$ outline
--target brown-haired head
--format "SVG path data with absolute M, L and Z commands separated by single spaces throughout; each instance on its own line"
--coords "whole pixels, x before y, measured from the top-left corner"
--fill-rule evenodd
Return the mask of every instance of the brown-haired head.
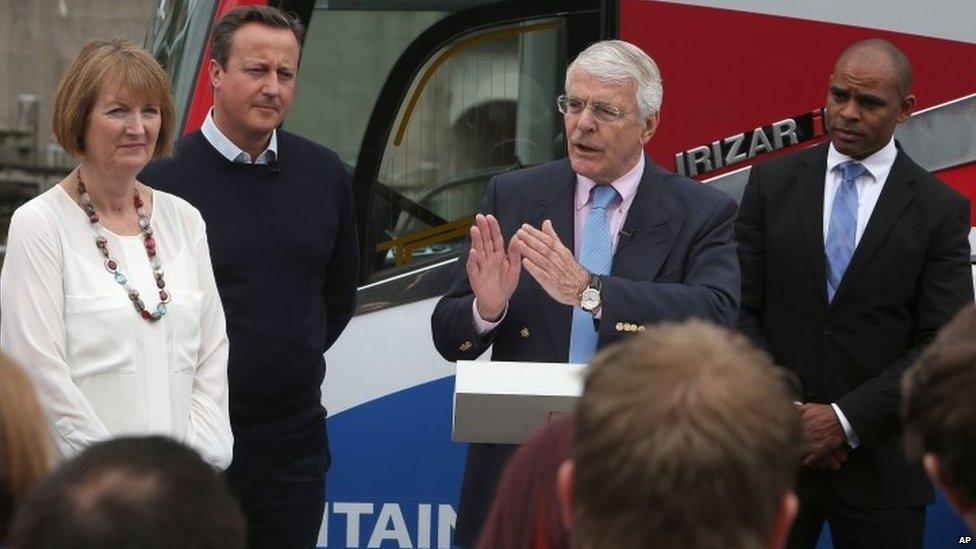
M 287 29 L 291 31 L 300 47 L 303 39 L 304 27 L 295 16 L 272 6 L 260 5 L 238 6 L 224 14 L 214 27 L 211 37 L 211 57 L 219 63 L 221 67 L 226 68 L 233 44 L 234 33 L 242 26 L 249 23 L 258 23 L 269 27 Z
M 5 354 L 0 353 L 0 515 L 5 511 L 12 512 L 25 497 L 29 489 L 47 473 L 52 461 L 51 444 L 46 423 L 32 384 L 26 373 Z M 0 516 L 0 544 L 3 543 L 10 516 Z
M 796 508 L 792 488 L 798 468 L 801 437 L 799 417 L 791 402 L 785 380 L 766 355 L 738 333 L 703 321 L 693 320 L 678 324 L 662 324 L 648 328 L 643 334 L 602 351 L 591 364 L 577 411 L 577 440 L 573 457 L 572 513 L 575 524 L 573 535 L 578 547 L 655 547 L 659 548 L 764 547 L 771 537 L 782 538 Z
M 87 43 L 78 54 L 63 76 L 56 92 L 53 109 L 53 134 L 65 151 L 76 156 L 85 156 L 84 138 L 91 112 L 100 94 L 107 90 L 118 89 L 126 90 L 136 99 L 156 104 L 160 110 L 160 127 L 153 153 L 153 159 L 165 157 L 170 153 L 174 135 L 174 106 L 167 75 L 160 65 L 149 53 L 133 42 L 122 39 L 99 39 Z
M 909 457 L 919 458 L 926 454 L 934 455 L 938 460 L 938 480 L 949 490 L 966 498 L 970 504 L 976 505 L 976 400 L 972 395 L 972 387 L 976 387 L 976 305 L 967 305 L 942 329 L 929 347 L 906 373 L 903 380 L 903 411 L 906 449 Z

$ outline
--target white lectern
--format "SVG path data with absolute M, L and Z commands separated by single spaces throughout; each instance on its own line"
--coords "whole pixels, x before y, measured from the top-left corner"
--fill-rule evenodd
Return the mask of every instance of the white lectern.
M 453 419 L 453 440 L 457 442 L 521 443 L 542 426 L 555 417 L 572 412 L 582 391 L 584 364 L 471 361 L 457 361 Z

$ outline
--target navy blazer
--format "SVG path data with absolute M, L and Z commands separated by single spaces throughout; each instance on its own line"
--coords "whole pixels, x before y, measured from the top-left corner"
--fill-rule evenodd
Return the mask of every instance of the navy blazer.
M 726 325 L 734 322 L 738 313 L 740 278 L 733 233 L 736 205 L 729 196 L 711 187 L 664 170 L 646 157 L 644 172 L 619 237 L 610 275 L 602 277 L 602 308 L 598 345 L 600 349 L 654 322 L 698 317 Z M 524 268 L 503 320 L 497 328 L 479 337 L 475 329 L 472 310 L 473 295 L 466 274 L 467 246 L 455 266 L 451 286 L 436 306 L 431 320 L 435 348 L 449 361 L 476 359 L 491 345 L 493 361 L 567 362 L 573 309 L 552 299 Z M 548 218 L 567 249 L 574 250 L 574 205 L 576 178 L 567 159 L 500 175 L 489 181 L 481 212 L 497 217 L 506 245 L 523 222 L 538 227 Z M 469 451 L 456 528 L 456 541 L 463 546 L 474 543 L 489 508 L 500 473 L 515 446 L 507 445 L 472 444 Z

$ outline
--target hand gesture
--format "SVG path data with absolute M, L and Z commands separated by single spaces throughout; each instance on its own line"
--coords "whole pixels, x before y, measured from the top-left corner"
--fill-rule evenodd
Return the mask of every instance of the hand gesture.
M 466 269 L 470 285 L 477 300 L 478 313 L 486 321 L 493 322 L 499 319 L 516 288 L 520 273 L 520 247 L 514 236 L 511 241 L 506 252 L 503 238 L 498 222 L 494 216 L 478 214 L 475 219 L 475 224 L 470 228 L 471 248 L 466 265 Z
M 589 281 L 589 274 L 576 260 L 572 251 L 564 246 L 553 228 L 550 220 L 544 220 L 541 231 L 525 223 L 514 236 L 519 240 L 523 257 L 522 262 L 529 273 L 553 299 L 562 304 L 577 306 L 580 302 L 580 292 Z

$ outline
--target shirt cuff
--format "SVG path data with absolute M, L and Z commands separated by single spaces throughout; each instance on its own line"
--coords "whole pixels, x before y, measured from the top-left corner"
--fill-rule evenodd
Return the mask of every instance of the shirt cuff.
M 473 319 L 476 332 L 479 336 L 483 335 L 497 327 L 504 319 L 507 313 L 508 304 L 507 303 L 499 319 L 494 322 L 490 322 L 483 319 L 478 312 L 477 307 L 477 298 L 473 299 L 472 309 Z
M 853 449 L 859 447 L 859 440 L 851 425 L 844 414 L 836 403 L 830 403 L 842 427 L 849 446 Z

